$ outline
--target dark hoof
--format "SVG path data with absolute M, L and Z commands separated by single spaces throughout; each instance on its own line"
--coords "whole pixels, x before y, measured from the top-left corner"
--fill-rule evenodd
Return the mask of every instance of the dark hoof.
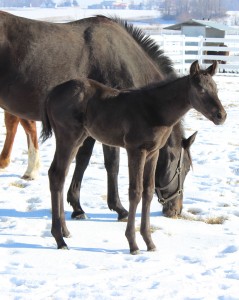
M 121 222 L 127 222 L 128 221 L 128 217 L 124 217 L 126 218 L 124 218 L 119 219 L 118 217 L 118 221 Z
M 125 211 L 119 214 L 118 215 L 118 221 L 125 222 L 127 222 L 128 218 L 128 211 Z
M 31 181 L 36 179 L 28 175 L 24 175 L 20 178 L 27 181 Z
M 140 254 L 140 250 L 138 249 L 136 250 L 130 251 L 131 256 L 132 255 L 136 255 Z
M 87 215 L 85 213 L 77 212 L 73 212 L 71 216 L 72 219 L 79 220 L 84 220 L 88 219 Z
M 157 251 L 157 248 L 155 247 L 151 248 L 148 249 L 149 252 L 153 252 Z
M 64 241 L 64 239 L 62 242 L 58 243 L 57 248 L 63 250 L 69 250 L 68 246 L 67 245 Z
M 73 236 L 69 233 L 65 234 L 63 234 L 63 237 L 66 238 L 71 238 Z
M 63 245 L 65 246 L 58 247 L 58 249 L 63 250 L 69 250 L 68 246 L 67 245 Z

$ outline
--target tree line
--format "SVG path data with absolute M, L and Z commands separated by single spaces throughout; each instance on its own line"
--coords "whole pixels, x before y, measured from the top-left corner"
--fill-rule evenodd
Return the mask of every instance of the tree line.
M 191 18 L 200 19 L 208 19 L 225 16 L 226 11 L 231 10 L 239 10 L 239 0 L 148 0 L 148 4 L 156 9 L 160 10 L 165 18 L 171 18 L 179 20 L 183 20 Z

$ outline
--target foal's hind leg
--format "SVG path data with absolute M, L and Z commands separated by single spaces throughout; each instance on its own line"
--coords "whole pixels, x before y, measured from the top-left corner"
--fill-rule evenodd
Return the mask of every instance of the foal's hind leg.
M 37 135 L 36 122 L 34 121 L 27 120 L 23 119 L 19 119 L 21 124 L 24 129 L 27 136 L 28 146 L 28 166 L 26 171 L 22 178 L 26 180 L 32 180 L 36 178 L 38 174 L 40 166 L 39 152 L 39 148 L 38 144 Z
M 89 137 L 84 141 L 84 143 L 79 149 L 76 156 L 76 163 L 74 172 L 73 176 L 67 195 L 67 201 L 73 208 L 73 212 L 71 216 L 71 218 L 76 219 L 86 219 L 87 217 L 80 204 L 80 193 L 81 185 L 84 173 L 89 163 L 90 157 L 91 157 L 95 141 L 93 138 Z
M 75 134 L 69 134 L 67 126 L 67 131 L 60 127 L 60 132 L 55 133 L 56 139 L 56 149 L 53 161 L 51 165 L 48 173 L 50 186 L 52 206 L 52 228 L 51 232 L 57 243 L 58 249 L 66 249 L 67 247 L 63 237 L 69 237 L 70 233 L 66 226 L 65 217 L 63 198 L 63 190 L 66 176 L 71 162 L 76 154 L 79 147 L 86 137 L 86 134 L 79 127 L 79 133 L 81 132 L 80 136 Z M 67 137 L 67 144 L 65 141 L 65 137 Z
M 107 173 L 108 192 L 107 193 L 107 201 L 109 209 L 116 211 L 118 214 L 118 220 L 121 221 L 126 220 L 128 216 L 128 212 L 122 205 L 119 197 L 118 188 L 118 183 L 119 161 L 119 148 L 103 145 L 104 157 L 105 162 L 105 166 Z
M 13 144 L 17 129 L 20 120 L 21 119 L 5 111 L 4 112 L 4 119 L 6 130 L 6 136 L 3 149 L 0 156 L 0 168 L 5 168 L 9 165 L 10 161 L 10 158 L 12 150 Z
M 150 207 L 154 192 L 155 182 L 155 173 L 156 167 L 159 151 L 155 151 L 154 153 L 150 153 L 146 160 L 146 162 L 144 170 L 143 188 L 142 201 L 142 208 L 141 223 L 140 232 L 147 246 L 147 250 L 150 251 L 155 251 L 156 249 L 151 237 L 150 222 Z

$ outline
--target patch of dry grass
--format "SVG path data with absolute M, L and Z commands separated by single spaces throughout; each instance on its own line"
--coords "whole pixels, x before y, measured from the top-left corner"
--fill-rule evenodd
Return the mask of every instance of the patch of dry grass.
M 101 195 L 101 199 L 104 201 L 107 201 L 107 195 Z
M 179 218 L 184 220 L 195 221 L 203 222 L 207 224 L 214 225 L 221 225 L 229 218 L 222 216 L 217 216 L 207 217 L 205 218 L 201 216 L 195 216 L 195 214 L 191 214 L 193 215 L 181 215 Z
M 157 226 L 151 225 L 150 228 L 151 233 L 153 233 L 158 230 L 161 230 L 161 228 Z M 136 227 L 135 230 L 136 232 L 140 232 L 140 225 Z
M 19 188 L 24 188 L 28 185 L 21 182 L 17 181 L 15 182 L 13 182 L 8 185 L 13 186 Z

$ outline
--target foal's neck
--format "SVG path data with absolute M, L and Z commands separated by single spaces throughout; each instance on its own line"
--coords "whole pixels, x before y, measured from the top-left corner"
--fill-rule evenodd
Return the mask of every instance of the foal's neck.
M 172 126 L 178 122 L 192 107 L 190 103 L 189 95 L 190 83 L 189 76 L 184 76 L 173 81 L 159 86 L 152 89 L 151 105 L 153 104 L 155 109 L 155 113 L 159 116 L 157 116 L 160 123 L 163 121 L 165 126 Z M 145 100 L 148 101 L 148 99 Z

